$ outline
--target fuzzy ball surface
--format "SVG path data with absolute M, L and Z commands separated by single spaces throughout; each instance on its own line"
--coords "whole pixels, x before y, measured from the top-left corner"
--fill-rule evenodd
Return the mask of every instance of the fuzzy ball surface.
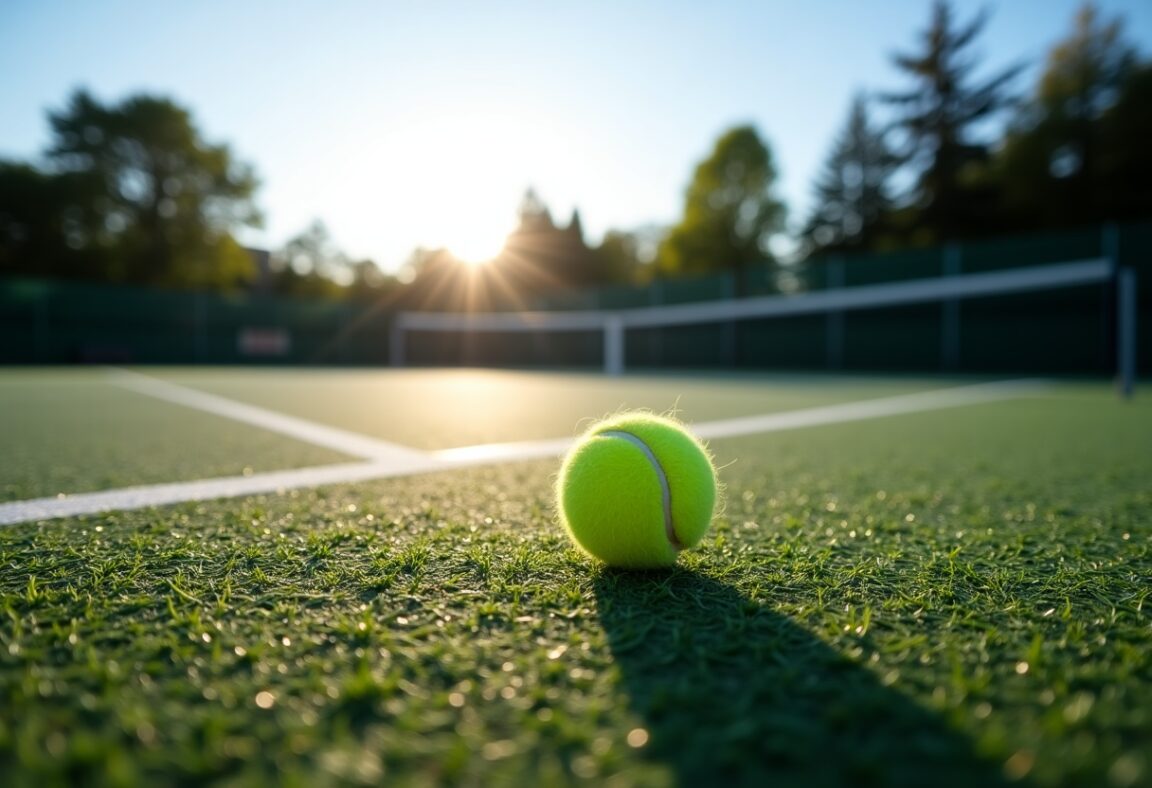
M 681 550 L 697 545 L 710 526 L 717 498 L 716 470 L 707 449 L 677 420 L 644 412 L 618 414 L 592 425 L 577 441 L 563 461 L 556 487 L 558 509 L 562 523 L 574 541 L 586 552 L 612 566 L 639 569 L 672 566 Z

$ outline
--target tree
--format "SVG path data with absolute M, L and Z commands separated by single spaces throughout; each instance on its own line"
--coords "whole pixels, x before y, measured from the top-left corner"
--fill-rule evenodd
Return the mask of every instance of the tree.
M 226 288 L 246 281 L 253 274 L 250 256 L 232 239 L 232 232 L 241 225 L 257 225 L 261 219 L 251 199 L 257 184 L 251 168 L 235 160 L 228 146 L 205 142 L 187 110 L 167 98 L 144 95 L 131 96 L 118 104 L 103 105 L 84 90 L 77 90 L 64 110 L 49 114 L 54 140 L 48 152 L 51 173 L 85 179 L 95 186 L 90 192 L 73 194 L 77 218 L 73 230 L 77 243 L 87 248 L 106 248 L 117 267 L 105 274 L 110 278 L 148 284 Z
M 784 204 L 772 193 L 777 174 L 770 149 L 752 126 L 740 126 L 725 132 L 717 141 L 711 154 L 697 166 L 686 193 L 683 217 L 672 229 L 660 249 L 659 263 L 662 270 L 671 274 L 701 273 L 715 271 L 730 271 L 736 274 L 738 291 L 743 292 L 746 268 L 753 263 L 773 260 L 768 244 L 770 237 L 782 229 L 785 213 Z
M 315 273 L 341 284 L 348 284 L 352 278 L 351 262 L 346 254 L 338 248 L 327 227 L 322 220 L 314 220 L 307 228 L 290 239 L 273 257 L 273 265 L 279 269 L 292 268 L 296 273 L 303 275 Z
M 478 276 L 484 276 L 476 268 L 461 261 L 446 249 L 417 248 L 411 254 L 405 265 L 407 275 L 411 277 L 399 299 L 403 309 L 438 311 L 466 311 L 477 308 L 474 301 Z
M 1103 218 L 1113 220 L 1152 220 L 1152 146 L 1148 145 L 1152 137 L 1152 63 L 1145 62 L 1131 72 L 1125 81 L 1115 105 L 1105 111 L 1101 119 L 1104 129 L 1104 152 L 1101 157 L 1101 170 L 1107 187 L 1104 192 L 1106 199 L 1102 206 Z
M 866 99 L 858 94 L 853 100 L 847 122 L 837 137 L 815 185 L 817 203 L 801 234 L 810 250 L 844 250 L 869 248 L 893 204 L 889 182 L 900 161 L 888 145 L 885 134 L 872 126 L 869 120 Z
M 352 276 L 352 280 L 347 289 L 349 297 L 356 300 L 378 300 L 382 298 L 396 298 L 400 285 L 395 276 L 385 273 L 371 258 L 354 261 L 349 264 Z
M 1077 13 L 1073 30 L 1069 37 L 1055 46 L 1048 55 L 1047 66 L 1039 81 L 1036 99 L 1047 116 L 1082 122 L 1094 120 L 1116 101 L 1125 82 L 1137 64 L 1138 58 L 1134 47 L 1124 40 L 1122 19 L 1116 18 L 1105 24 L 1094 4 L 1084 3 Z
M 979 61 L 969 50 L 988 20 L 982 12 L 965 26 L 957 26 L 947 0 L 936 0 L 929 28 L 922 33 L 919 51 L 897 55 L 893 58 L 895 65 L 909 77 L 913 85 L 904 92 L 883 94 L 881 100 L 897 108 L 896 126 L 905 133 L 908 161 L 919 170 L 913 197 L 917 210 L 916 224 L 930 236 L 924 240 L 943 240 L 969 235 L 982 229 L 990 201 L 986 190 L 977 185 L 981 167 L 988 157 L 988 146 L 978 135 L 978 127 L 1011 105 L 1014 99 L 1007 91 L 1022 66 L 1009 67 L 988 78 L 977 81 L 973 75 Z
M 556 228 L 549 208 L 533 188 L 527 189 L 518 209 L 518 230 L 523 233 L 549 233 Z
M 575 209 L 567 226 L 557 226 L 548 207 L 533 189 L 528 189 L 520 205 L 518 226 L 506 239 L 504 250 L 489 266 L 500 273 L 506 285 L 524 295 L 539 294 L 552 290 L 591 286 L 602 283 L 597 267 L 597 260 L 585 242 L 580 214 Z
M 1078 11 L 1071 34 L 1052 49 L 1030 100 L 1024 104 L 1012 126 L 999 162 L 1005 186 L 1006 208 L 1025 226 L 1047 227 L 1117 218 L 1132 214 L 1131 192 L 1139 192 L 1148 175 L 1136 164 L 1142 159 L 1148 143 L 1128 144 L 1133 128 L 1147 127 L 1148 105 L 1134 94 L 1139 92 L 1139 64 L 1136 50 L 1125 41 L 1121 20 L 1103 21 L 1094 5 L 1087 3 Z
M 599 245 L 593 250 L 598 280 L 606 284 L 623 284 L 638 283 L 650 276 L 655 250 L 652 240 L 653 230 L 643 228 L 638 230 L 608 230 L 604 235 Z
M 280 294 L 331 299 L 343 298 L 354 291 L 361 296 L 372 287 L 369 283 L 376 280 L 366 265 L 375 268 L 375 264 L 370 261 L 353 262 L 338 246 L 324 223 L 316 219 L 272 254 L 270 265 L 272 271 L 274 290 Z
M 52 175 L 25 163 L 0 161 L 0 273 L 35 277 L 80 278 L 108 267 L 108 261 L 102 250 L 83 248 L 82 229 L 86 220 L 74 204 L 77 196 L 92 193 L 92 184 L 89 179 L 68 175 Z

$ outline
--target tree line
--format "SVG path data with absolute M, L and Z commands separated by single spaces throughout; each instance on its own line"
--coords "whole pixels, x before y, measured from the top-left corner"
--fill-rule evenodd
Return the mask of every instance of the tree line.
M 1125 38 L 1121 20 L 1105 20 L 1091 3 L 1081 7 L 1066 38 L 1049 50 L 1044 68 L 1030 91 L 1016 92 L 1022 63 L 981 77 L 975 43 L 988 18 L 983 13 L 962 24 L 945 2 L 938 2 L 914 49 L 897 54 L 892 61 L 905 81 L 905 89 L 857 95 L 815 185 L 816 206 L 800 233 L 807 252 L 880 250 L 991 235 L 1152 217 L 1152 154 L 1146 141 L 1152 138 L 1152 67 Z M 884 126 L 871 118 L 874 104 L 889 110 L 892 120 Z M 999 136 L 992 123 L 1008 116 Z M 902 192 L 894 186 L 902 175 L 908 185 Z
M 240 228 L 260 226 L 257 175 L 226 146 L 205 140 L 187 109 L 168 97 L 137 95 L 108 105 L 78 89 L 63 108 L 49 113 L 51 140 L 41 164 L 0 160 L 0 274 L 229 291 L 243 289 L 312 297 L 377 299 L 445 309 L 480 308 L 573 288 L 728 271 L 742 289 L 750 266 L 781 263 L 770 242 L 787 230 L 787 210 L 776 189 L 777 171 L 770 144 L 751 124 L 726 130 L 691 174 L 681 218 L 674 226 L 608 231 L 597 245 L 587 244 L 578 212 L 567 224 L 557 222 L 542 199 L 530 190 L 520 206 L 520 222 L 497 259 L 482 268 L 467 267 L 445 250 L 417 249 L 399 274 L 385 274 L 372 260 L 356 260 L 343 253 L 322 222 L 315 222 L 263 259 L 235 241 Z M 947 0 L 936 0 L 927 25 L 909 48 L 892 56 L 896 87 L 857 92 L 813 184 L 814 207 L 795 228 L 793 259 L 818 259 L 832 253 L 876 252 L 998 234 L 1152 218 L 1152 65 L 1127 39 L 1120 19 L 1106 20 L 1091 2 L 1081 6 L 1066 36 L 1052 47 L 1034 85 L 1020 89 L 1024 63 L 985 74 L 976 52 L 987 14 L 959 20 Z

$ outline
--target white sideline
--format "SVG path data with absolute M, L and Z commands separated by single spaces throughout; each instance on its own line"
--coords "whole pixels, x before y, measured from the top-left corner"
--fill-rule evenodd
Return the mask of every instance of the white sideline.
M 572 438 L 481 445 L 429 452 L 422 452 L 283 416 L 284 421 L 268 419 L 267 424 L 291 425 L 292 432 L 277 430 L 308 441 L 305 435 L 314 435 L 320 445 L 337 448 L 330 442 L 340 436 L 362 438 L 364 443 L 345 444 L 380 452 L 372 461 L 317 466 L 249 475 L 134 487 L 0 504 L 0 527 L 25 522 L 239 496 L 403 476 L 448 469 L 561 456 L 571 444 Z M 1046 390 L 1048 383 L 1036 380 L 1019 380 L 971 385 L 779 413 L 690 424 L 692 431 L 704 439 L 734 437 L 906 414 L 1036 395 Z M 210 403 L 216 413 L 234 418 L 262 413 L 261 419 L 280 415 L 210 395 L 185 398 L 181 387 L 163 383 L 160 387 L 139 386 L 137 390 L 165 393 L 165 398 L 195 407 Z

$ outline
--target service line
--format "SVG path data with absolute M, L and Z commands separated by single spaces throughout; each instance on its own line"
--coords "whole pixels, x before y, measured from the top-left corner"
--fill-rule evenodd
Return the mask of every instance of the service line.
M 367 457 L 369 461 L 325 465 L 246 475 L 133 487 L 0 504 L 0 526 L 42 520 L 283 491 L 333 484 L 351 483 L 468 467 L 562 456 L 572 442 L 572 438 L 489 444 L 426 452 L 321 425 L 139 375 L 121 372 L 119 382 L 137 391 L 275 431 L 356 456 Z M 1046 391 L 1050 384 L 1037 380 L 1018 380 L 970 385 L 772 414 L 689 424 L 694 433 L 706 439 L 735 437 L 908 414 L 1037 395 Z

